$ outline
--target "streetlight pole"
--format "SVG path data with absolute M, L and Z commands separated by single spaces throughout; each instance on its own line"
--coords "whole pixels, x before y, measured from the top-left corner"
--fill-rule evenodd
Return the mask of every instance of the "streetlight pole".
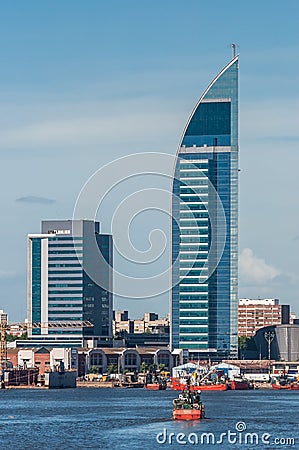
M 269 363 L 268 367 L 269 371 L 269 376 L 270 374 L 270 369 L 271 351 L 271 344 L 274 339 L 275 335 L 275 333 L 272 329 L 272 331 L 266 331 L 264 334 L 264 336 L 267 342 L 268 346 L 268 359 Z

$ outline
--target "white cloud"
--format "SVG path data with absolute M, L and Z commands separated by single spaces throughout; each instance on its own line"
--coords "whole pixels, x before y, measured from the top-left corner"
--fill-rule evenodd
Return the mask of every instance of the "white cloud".
M 44 205 L 52 204 L 56 202 L 56 200 L 48 198 L 37 196 L 24 196 L 26 197 L 22 197 L 18 198 L 15 200 L 16 202 L 34 204 L 46 204 Z
M 273 266 L 266 263 L 265 260 L 254 255 L 252 249 L 248 248 L 244 248 L 241 253 L 239 259 L 239 265 L 241 280 L 248 283 L 257 284 L 263 284 L 268 282 L 272 280 L 277 277 L 280 273 L 278 269 Z
M 0 279 L 4 279 L 11 278 L 15 277 L 16 273 L 12 271 L 1 270 L 0 268 Z
M 20 118 L 22 110 L 17 104 L 10 112 L 11 116 L 14 110 L 17 120 L 12 118 L 8 126 L 4 126 L 0 129 L 1 135 L 0 149 L 36 148 L 73 147 L 87 148 L 91 145 L 120 144 L 128 144 L 144 142 L 150 142 L 174 135 L 179 140 L 179 133 L 183 126 L 178 112 L 172 110 L 169 104 L 145 98 L 132 101 L 116 101 L 109 105 L 105 102 L 84 103 L 64 104 L 57 104 L 55 112 L 52 105 L 46 105 L 37 112 L 33 106 L 24 112 L 24 119 Z M 0 119 L 6 113 L 0 107 Z
M 298 101 L 297 97 L 292 99 L 284 99 L 249 101 L 243 104 L 241 111 L 242 124 L 241 129 L 242 139 L 251 140 L 252 138 L 262 140 L 271 138 L 272 139 L 298 139 L 298 126 L 299 116 Z M 253 129 L 255 133 L 251 133 Z

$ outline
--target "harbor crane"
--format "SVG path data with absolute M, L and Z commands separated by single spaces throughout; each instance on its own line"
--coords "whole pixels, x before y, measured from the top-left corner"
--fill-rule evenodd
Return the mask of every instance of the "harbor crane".
M 85 320 L 81 321 L 77 321 L 73 320 L 69 321 L 38 322 L 25 322 L 7 323 L 7 321 L 1 318 L 0 323 L 0 358 L 2 371 L 7 368 L 7 332 L 11 330 L 14 327 L 18 326 L 25 330 L 40 329 L 55 329 L 78 328 L 89 328 L 94 326 L 90 321 Z

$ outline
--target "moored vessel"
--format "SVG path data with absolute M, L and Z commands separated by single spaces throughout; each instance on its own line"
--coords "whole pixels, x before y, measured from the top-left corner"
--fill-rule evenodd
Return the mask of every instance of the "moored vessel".
M 150 390 L 166 390 L 167 387 L 167 383 L 165 377 L 155 374 L 149 373 L 146 375 L 145 382 L 145 387 Z
M 277 382 L 272 384 L 272 389 L 279 390 L 281 389 L 286 390 L 299 390 L 299 383 L 295 382 L 280 383 L 279 381 Z
M 209 382 L 204 383 L 190 384 L 190 390 L 195 391 L 225 391 L 229 388 L 228 387 L 226 383 L 207 383 Z M 186 381 L 185 379 L 177 378 L 172 378 L 171 382 L 171 386 L 173 390 L 182 390 L 186 388 Z
M 166 382 L 164 382 L 160 381 L 162 382 L 152 383 L 146 384 L 146 388 L 150 390 L 166 390 L 167 386 Z
M 245 379 L 241 378 L 236 378 L 236 377 L 230 381 L 230 389 L 235 390 L 245 390 L 254 389 L 254 384 Z
M 296 381 L 294 379 L 292 380 L 287 377 L 286 373 L 284 373 L 272 383 L 272 389 L 281 390 L 279 389 L 288 390 L 299 390 L 299 376 Z

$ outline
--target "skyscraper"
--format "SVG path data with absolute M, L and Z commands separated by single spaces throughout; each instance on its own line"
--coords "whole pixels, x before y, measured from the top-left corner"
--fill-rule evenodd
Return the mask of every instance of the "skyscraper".
M 112 239 L 110 235 L 100 234 L 100 223 L 89 220 L 42 221 L 41 234 L 29 234 L 28 239 L 28 318 L 29 322 L 53 323 L 67 321 L 89 321 L 93 324 L 93 328 L 45 328 L 29 329 L 28 337 L 34 342 L 42 344 L 76 345 L 80 346 L 89 344 L 96 346 L 103 344 L 108 345 L 112 338 L 112 272 L 108 266 L 98 267 L 99 272 L 105 281 L 105 286 L 110 286 L 109 291 L 94 282 L 86 273 L 85 268 L 93 264 L 94 256 L 93 247 L 97 246 L 106 262 L 112 267 Z
M 173 182 L 172 225 L 172 292 L 171 307 L 172 315 L 171 342 L 172 348 L 188 349 L 192 359 L 205 358 L 237 357 L 238 303 L 238 57 L 234 57 L 214 79 L 205 91 L 196 105 L 185 127 L 178 150 Z

